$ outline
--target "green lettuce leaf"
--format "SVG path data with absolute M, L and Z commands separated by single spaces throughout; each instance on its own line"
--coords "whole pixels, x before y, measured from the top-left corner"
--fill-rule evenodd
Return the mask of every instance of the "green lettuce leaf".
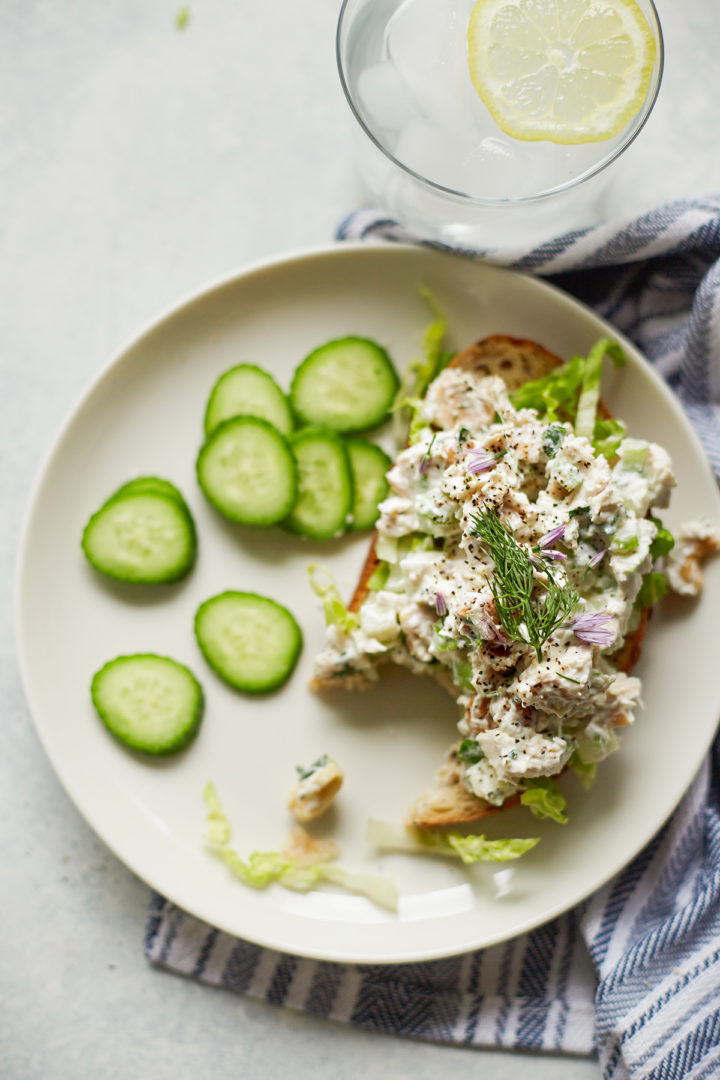
M 467 660 L 456 660 L 453 665 L 453 678 L 456 685 L 466 693 L 473 693 L 475 689 L 472 679 L 472 663 Z
M 245 860 L 229 846 L 232 834 L 231 827 L 212 782 L 208 780 L 203 792 L 207 812 L 206 841 L 211 851 L 220 858 L 237 878 L 250 887 L 263 890 L 274 881 L 286 889 L 298 892 L 308 892 L 324 882 L 335 884 L 349 892 L 365 896 L 380 906 L 392 911 L 397 910 L 398 892 L 394 880 L 386 875 L 349 872 L 327 861 L 300 865 L 296 859 L 281 852 L 254 852 Z
M 661 572 L 653 571 L 643 576 L 641 587 L 635 600 L 634 605 L 636 610 L 641 611 L 652 606 L 665 596 L 668 591 L 668 586 L 665 577 Z
M 458 759 L 466 765 L 473 765 L 484 759 L 485 755 L 475 738 L 464 738 L 458 749 Z
M 569 761 L 569 765 L 578 777 L 585 790 L 589 791 L 594 781 L 597 770 L 597 762 L 584 762 L 576 749 L 573 753 Z
M 482 835 L 464 835 L 456 831 L 435 829 L 419 829 L 371 819 L 367 824 L 366 840 L 380 849 L 460 858 L 463 863 L 470 864 L 477 862 L 503 862 L 519 858 L 539 843 L 539 838 L 523 838 L 488 840 Z
M 387 582 L 390 572 L 390 563 L 383 561 L 379 561 L 377 566 L 368 580 L 367 586 L 370 591 L 377 591 L 382 589 Z
M 329 572 L 317 564 L 313 564 L 307 567 L 311 586 L 314 592 L 322 599 L 326 625 L 338 625 L 347 633 L 359 626 L 359 617 L 351 612 L 344 603 L 334 582 Z M 325 574 L 327 579 L 325 583 L 318 580 L 318 573 Z
M 577 433 L 602 441 L 618 434 L 615 426 L 601 426 L 610 423 L 604 420 L 596 434 L 596 418 L 603 358 L 608 354 L 618 367 L 625 363 L 625 357 L 617 343 L 606 337 L 595 344 L 587 357 L 574 356 L 539 379 L 528 381 L 510 394 L 511 402 L 516 409 L 533 408 L 550 422 L 572 422 Z
M 529 408 L 535 409 L 541 416 L 546 416 L 550 422 L 569 419 L 574 420 L 577 403 L 584 372 L 585 359 L 580 356 L 575 356 L 539 379 L 527 381 L 509 395 L 511 402 L 516 409 Z
M 443 346 L 447 328 L 446 320 L 430 291 L 422 287 L 419 292 L 427 302 L 435 319 L 424 331 L 422 346 L 423 356 L 410 362 L 404 373 L 391 410 L 394 415 L 394 427 L 398 445 L 403 445 L 406 441 L 413 443 L 423 426 L 419 411 L 424 396 L 430 384 L 447 366 L 454 354 L 445 350 Z
M 487 840 L 481 835 L 462 835 L 451 832 L 447 837 L 447 841 L 452 850 L 457 853 L 463 862 L 469 864 L 479 861 L 490 862 L 503 862 L 519 858 L 539 842 L 539 838 L 506 838 L 495 840 Z
M 656 535 L 650 545 L 650 554 L 653 559 L 664 557 L 671 551 L 674 546 L 675 542 L 673 535 L 668 529 L 664 527 L 660 519 L 651 516 L 651 521 L 656 525 L 657 531 Z
M 607 355 L 612 359 L 616 367 L 624 366 L 626 362 L 625 356 L 619 345 L 610 338 L 600 339 L 592 348 L 586 360 L 581 390 L 578 402 L 575 424 L 575 431 L 577 435 L 593 439 L 599 401 L 603 359 Z
M 575 768 L 578 764 L 582 766 L 591 766 L 605 759 L 620 747 L 620 740 L 613 728 L 608 728 L 598 724 L 590 723 L 586 728 L 575 733 L 574 738 L 577 744 L 577 748 L 569 763 Z
M 529 786 L 521 795 L 521 804 L 527 806 L 538 819 L 545 819 L 549 818 L 563 824 L 568 820 L 564 812 L 566 808 L 566 800 L 556 783 L 547 777 L 542 777 L 531 780 L 523 781 Z
M 592 444 L 596 456 L 603 456 L 609 460 L 617 456 L 618 448 L 625 438 L 627 429 L 625 424 L 613 418 L 598 418 L 595 422 Z

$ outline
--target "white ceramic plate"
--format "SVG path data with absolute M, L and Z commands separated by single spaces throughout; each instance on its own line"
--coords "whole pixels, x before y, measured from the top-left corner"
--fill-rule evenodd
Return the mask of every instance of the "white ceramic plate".
M 595 788 L 587 796 L 568 778 L 570 825 L 541 824 L 521 810 L 498 816 L 486 826 L 489 836 L 540 834 L 542 842 L 515 866 L 512 891 L 497 899 L 492 866 L 463 869 L 446 860 L 400 855 L 378 856 L 363 843 L 367 816 L 400 821 L 411 798 L 426 786 L 454 732 L 455 711 L 444 691 L 402 672 L 387 672 L 378 688 L 359 695 L 314 696 L 306 686 L 324 631 L 318 602 L 307 586 L 306 565 L 320 559 L 350 595 L 368 543 L 362 536 L 316 546 L 274 530 L 251 531 L 231 526 L 211 510 L 196 486 L 194 468 L 207 392 L 223 369 L 245 360 L 264 365 L 286 388 L 296 364 L 313 347 L 333 337 L 359 332 L 386 344 L 400 369 L 415 355 L 429 314 L 417 286 L 428 285 L 447 316 L 454 348 L 493 332 L 531 337 L 563 356 L 584 351 L 609 328 L 576 302 L 541 282 L 425 249 L 341 246 L 264 264 L 202 294 L 157 323 L 110 365 L 81 401 L 56 443 L 34 494 L 23 541 L 19 588 L 19 643 L 26 690 L 41 739 L 62 782 L 91 826 L 130 868 L 180 906 L 213 925 L 282 951 L 341 961 L 390 962 L 440 957 L 507 939 L 568 909 L 619 870 L 659 828 L 690 783 L 712 738 L 720 704 L 715 620 L 720 601 L 720 560 L 708 568 L 706 590 L 700 604 L 669 604 L 653 620 L 640 667 L 646 706 L 619 753 L 601 768 Z M 296 763 L 307 763 L 326 751 L 343 763 L 347 779 L 336 808 L 318 827 L 339 840 L 345 867 L 395 874 L 402 898 L 398 915 L 385 914 L 365 899 L 327 891 L 298 896 L 274 886 L 265 893 L 244 888 L 203 848 L 203 784 L 213 779 L 234 825 L 238 852 L 281 847 L 292 823 L 284 806 Z M 117 485 L 138 473 L 166 476 L 180 485 L 196 518 L 201 545 L 198 566 L 185 583 L 152 589 L 116 585 L 98 577 L 83 560 L 78 537 L 87 518 Z M 136 651 L 162 652 L 190 665 L 206 686 L 207 704 L 202 732 L 190 750 L 175 758 L 149 764 L 119 747 L 96 719 L 87 694 L 91 676 L 109 657 Z M 226 588 L 255 589 L 288 604 L 304 627 L 305 649 L 295 676 L 281 692 L 256 701 L 233 693 L 206 667 L 193 639 L 192 616 L 201 600 Z M 608 375 L 605 397 L 634 434 L 660 440 L 673 454 L 679 481 L 669 523 L 708 513 L 720 519 L 720 499 L 700 446 L 677 403 L 628 342 L 629 368 Z

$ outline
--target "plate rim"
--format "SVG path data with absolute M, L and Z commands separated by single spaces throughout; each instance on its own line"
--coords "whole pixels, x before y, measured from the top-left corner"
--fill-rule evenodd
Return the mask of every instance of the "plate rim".
M 28 557 L 28 543 L 41 495 L 54 459 L 81 410 L 101 383 L 146 339 L 195 305 L 247 278 L 291 264 L 341 255 L 366 254 L 391 258 L 408 253 L 474 263 L 478 272 L 521 279 L 540 293 L 550 294 L 585 317 L 591 316 L 616 337 L 622 346 L 638 358 L 698 452 L 707 476 L 716 482 L 704 448 L 679 399 L 651 363 L 630 339 L 587 305 L 545 278 L 430 246 L 405 243 L 373 244 L 361 241 L 336 241 L 326 244 L 294 249 L 254 260 L 191 291 L 162 307 L 156 314 L 145 319 L 137 331 L 126 336 L 78 391 L 56 430 L 36 470 L 21 519 L 14 571 L 13 621 L 18 665 L 22 686 L 33 727 L 54 774 L 65 793 L 87 825 L 130 872 L 189 916 L 232 936 L 272 950 L 299 957 L 327 962 L 388 965 L 423 962 L 465 954 L 472 950 L 501 944 L 542 926 L 585 900 L 628 866 L 669 820 L 694 780 L 684 787 L 661 821 L 656 819 L 650 832 L 638 842 L 630 854 L 569 903 L 561 901 L 538 916 L 528 918 L 483 944 L 471 941 L 453 946 L 396 954 L 369 954 L 350 951 L 328 954 L 320 947 L 287 948 L 260 934 L 243 934 L 219 920 L 208 924 L 203 916 L 187 909 L 181 900 L 140 873 L 124 850 L 126 845 L 112 842 L 88 814 L 49 749 L 32 686 L 23 599 Z M 714 739 L 712 732 L 698 755 L 696 775 Z

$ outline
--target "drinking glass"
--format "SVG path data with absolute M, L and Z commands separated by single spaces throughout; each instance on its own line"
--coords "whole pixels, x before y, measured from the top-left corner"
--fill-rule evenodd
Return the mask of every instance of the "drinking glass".
M 655 59 L 646 96 L 640 109 L 615 138 L 575 145 L 515 139 L 501 130 L 472 85 L 467 58 L 467 23 L 475 0 L 343 0 L 337 31 L 337 61 L 344 93 L 357 122 L 358 161 L 362 178 L 379 206 L 409 230 L 422 237 L 458 246 L 490 248 L 536 244 L 558 233 L 596 223 L 602 214 L 602 194 L 614 164 L 638 135 L 651 113 L 660 85 L 663 66 L 662 32 L 653 0 L 636 0 L 655 40 Z

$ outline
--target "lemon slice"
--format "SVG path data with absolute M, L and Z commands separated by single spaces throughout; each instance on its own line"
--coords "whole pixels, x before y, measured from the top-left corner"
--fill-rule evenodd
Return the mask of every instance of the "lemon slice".
M 506 133 L 520 140 L 548 140 L 556 143 L 575 144 L 605 140 L 617 135 L 642 107 L 648 90 L 655 57 L 655 39 L 644 16 L 634 0 L 477 0 L 470 16 L 468 28 L 468 63 L 473 86 L 496 121 Z

